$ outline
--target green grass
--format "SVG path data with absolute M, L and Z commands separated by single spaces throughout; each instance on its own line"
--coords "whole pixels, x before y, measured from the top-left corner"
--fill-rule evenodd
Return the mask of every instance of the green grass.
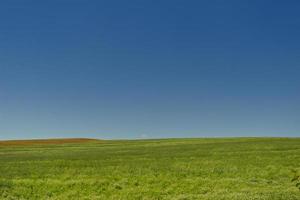
M 26 199 L 37 200 L 88 199 L 86 200 L 101 199 L 107 200 L 112 199 L 170 199 L 239 200 L 280 200 L 300 200 L 300 192 L 291 181 L 292 177 L 291 169 L 300 169 L 300 139 L 278 138 L 232 138 L 230 139 L 176 139 L 154 140 L 124 141 L 97 141 L 93 140 L 81 143 L 30 143 L 29 145 L 13 143 L 9 145 L 0 142 L 0 199 L 12 199 L 21 200 Z

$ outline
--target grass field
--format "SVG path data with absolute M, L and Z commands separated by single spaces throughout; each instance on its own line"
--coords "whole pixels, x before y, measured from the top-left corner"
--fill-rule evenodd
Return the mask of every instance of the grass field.
M 85 140 L 87 139 L 19 141 L 0 142 L 0 199 L 33 200 L 62 199 L 85 199 L 89 200 L 98 199 L 125 199 L 180 199 L 241 200 L 245 199 L 250 200 L 300 200 L 300 192 L 291 181 L 292 177 L 291 169 L 300 169 L 300 139 L 276 138 L 232 138 L 230 139 L 175 139 L 153 140 L 117 141 Z

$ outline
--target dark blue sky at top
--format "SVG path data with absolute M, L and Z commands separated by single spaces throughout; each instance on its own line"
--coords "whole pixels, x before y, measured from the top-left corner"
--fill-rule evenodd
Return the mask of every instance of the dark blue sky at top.
M 6 0 L 0 2 L 0 139 L 65 137 L 126 138 L 197 137 L 233 136 L 300 136 L 300 1 L 181 1 L 95 1 L 63 0 L 41 1 Z

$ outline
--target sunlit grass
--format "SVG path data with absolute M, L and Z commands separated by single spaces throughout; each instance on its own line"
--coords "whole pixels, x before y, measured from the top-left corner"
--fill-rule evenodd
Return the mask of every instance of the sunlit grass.
M 40 142 L 36 141 L 29 144 L 22 142 L 17 142 L 8 144 L 0 143 L 0 199 L 116 199 L 218 199 L 233 199 L 237 200 L 244 199 L 296 200 L 300 199 L 300 192 L 291 181 L 293 175 L 291 169 L 300 169 L 300 139 L 276 138 L 233 138 L 231 139 L 175 139 L 128 141 L 97 141 L 93 140 L 81 142 L 75 141 L 66 143 L 62 142 Z

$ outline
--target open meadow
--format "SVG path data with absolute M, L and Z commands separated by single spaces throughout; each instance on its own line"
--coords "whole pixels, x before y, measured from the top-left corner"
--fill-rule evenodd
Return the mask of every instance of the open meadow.
M 117 141 L 78 139 L 58 140 L 16 141 L 0 142 L 0 199 L 21 200 L 45 200 L 84 199 L 88 200 L 101 199 L 107 200 L 114 199 L 126 200 L 137 199 L 170 199 L 237 200 L 300 200 L 300 191 L 291 180 L 293 175 L 291 169 L 300 169 L 300 138 L 225 138 L 223 139 L 172 139 L 150 140 L 131 140 Z

